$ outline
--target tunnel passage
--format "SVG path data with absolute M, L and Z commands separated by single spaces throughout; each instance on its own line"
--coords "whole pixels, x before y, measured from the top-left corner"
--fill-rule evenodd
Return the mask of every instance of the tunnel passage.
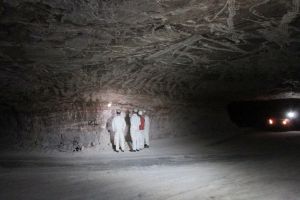
M 300 14 L 300 0 L 62 0 L 0 0 L 0 199 L 18 200 L 81 199 L 143 200 L 214 199 L 240 199 L 292 200 L 299 199 L 300 167 L 300 131 L 282 132 L 262 132 L 236 126 L 247 117 L 242 103 L 228 113 L 227 106 L 231 102 L 255 102 L 300 99 Z M 150 147 L 138 152 L 130 151 L 127 137 L 125 152 L 114 152 L 112 148 L 110 121 L 118 108 L 127 113 L 135 108 L 146 110 L 151 119 L 150 135 L 151 141 Z M 254 112 L 255 120 L 247 119 L 257 125 L 257 118 L 268 115 Z M 247 105 L 246 113 L 256 111 Z
M 273 99 L 265 100 L 239 101 L 233 102 L 228 105 L 228 112 L 232 121 L 241 127 L 254 127 L 262 129 L 267 128 L 278 128 L 278 130 L 282 130 L 277 127 L 272 127 L 273 123 L 277 123 L 274 121 L 281 119 L 287 119 L 294 123 L 289 124 L 285 127 L 281 127 L 283 131 L 284 130 L 299 130 L 300 125 L 299 121 L 298 114 L 300 110 L 300 100 L 295 98 L 296 99 L 292 99 L 286 98 L 288 99 Z
M 158 1 L 142 0 L 114 0 L 110 1 L 94 0 L 62 0 L 1 0 L 0 7 L 0 102 L 2 128 L 1 133 L 5 140 L 23 146 L 71 149 L 78 144 L 87 147 L 100 146 L 104 149 L 109 138 L 105 124 L 115 108 L 130 110 L 135 107 L 146 109 L 154 120 L 151 127 L 154 138 L 191 134 L 212 135 L 234 128 L 226 113 L 226 105 L 232 101 L 276 94 L 295 93 L 299 92 L 299 7 L 299 0 L 256 1 L 228 0 L 217 1 L 201 0 L 162 0 Z M 107 108 L 109 102 L 113 102 L 113 107 Z

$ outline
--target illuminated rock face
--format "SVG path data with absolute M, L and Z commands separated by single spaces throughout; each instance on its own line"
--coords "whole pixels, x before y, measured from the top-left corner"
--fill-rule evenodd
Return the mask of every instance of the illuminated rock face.
M 6 140 L 8 145 L 15 145 L 30 149 L 54 150 L 65 151 L 74 151 L 77 147 L 82 148 L 91 148 L 99 150 L 111 149 L 113 134 L 111 131 L 111 121 L 116 109 L 120 109 L 126 114 L 127 130 L 125 134 L 127 142 L 127 149 L 129 149 L 130 140 L 129 131 L 129 118 L 128 113 L 135 108 L 146 110 L 151 119 L 150 134 L 151 139 L 196 135 L 206 137 L 224 136 L 227 134 L 232 134 L 236 128 L 230 120 L 223 105 L 212 105 L 209 103 L 204 103 L 196 105 L 184 103 L 179 101 L 169 101 L 145 96 L 141 97 L 121 95 L 110 93 L 103 96 L 101 103 L 99 101 L 81 102 L 77 102 L 69 107 L 56 111 L 54 110 L 45 112 L 25 113 L 6 112 L 2 117 L 1 124 L 3 136 Z M 109 108 L 107 102 L 112 102 Z M 99 94 L 96 98 L 100 98 Z
M 101 109 L 110 100 L 107 96 L 115 96 L 113 101 L 129 109 L 135 106 L 148 108 L 162 117 L 157 122 L 156 127 L 168 127 L 160 129 L 161 133 L 176 132 L 167 130 L 174 125 L 162 125 L 165 118 L 173 122 L 172 116 L 189 116 L 181 111 L 194 106 L 191 110 L 204 115 L 210 115 L 203 103 L 216 101 L 215 105 L 223 105 L 232 100 L 289 91 L 298 91 L 300 74 L 299 65 L 299 10 L 300 0 L 253 1 L 243 0 L 152 0 L 114 0 L 110 1 L 92 0 L 64 0 L 2 0 L 0 4 L 0 107 L 3 113 L 19 113 L 19 124 L 23 123 L 22 112 L 36 123 L 50 122 L 53 127 L 46 129 L 57 134 L 55 141 L 60 141 L 62 136 L 58 132 L 68 132 L 64 124 L 85 123 L 99 114 L 94 110 Z M 86 125 L 81 132 L 87 132 L 92 134 L 91 138 L 97 138 L 100 130 Z M 86 117 L 68 120 L 82 111 Z M 49 125 L 37 125 L 37 132 L 48 132 L 40 129 Z M 8 114 L 5 118 L 14 119 L 15 114 Z M 82 125 L 67 125 L 71 133 L 72 128 Z M 186 118 L 187 124 L 198 120 Z M 193 131 L 176 131 L 182 133 Z

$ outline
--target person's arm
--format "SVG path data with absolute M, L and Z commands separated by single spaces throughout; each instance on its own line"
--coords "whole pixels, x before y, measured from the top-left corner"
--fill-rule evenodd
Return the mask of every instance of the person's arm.
M 149 129 L 147 128 L 151 125 L 149 124 L 150 122 L 149 117 L 147 116 L 144 117 L 145 121 L 145 129 Z
M 125 131 L 126 127 L 126 122 L 124 118 L 123 120 L 123 128 L 122 126 L 123 133 Z
M 112 131 L 115 132 L 115 119 L 113 119 L 112 122 Z

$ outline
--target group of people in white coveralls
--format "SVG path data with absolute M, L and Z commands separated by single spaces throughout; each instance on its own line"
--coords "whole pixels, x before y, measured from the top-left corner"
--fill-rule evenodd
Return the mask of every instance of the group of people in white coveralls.
M 140 110 L 134 109 L 132 114 L 130 117 L 130 135 L 132 143 L 130 152 L 134 152 L 139 151 L 145 148 L 149 148 L 149 136 L 150 120 L 148 115 L 146 115 L 146 111 L 144 110 Z M 113 118 L 112 123 L 112 130 L 114 133 L 114 139 L 115 151 L 118 152 L 120 151 L 124 152 L 125 146 L 125 138 L 124 134 L 126 130 L 126 124 L 125 117 L 121 115 L 121 110 L 117 110 L 116 112 L 116 116 Z

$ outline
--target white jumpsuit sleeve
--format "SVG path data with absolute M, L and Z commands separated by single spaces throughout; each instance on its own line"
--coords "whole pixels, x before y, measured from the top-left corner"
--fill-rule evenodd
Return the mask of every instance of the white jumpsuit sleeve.
M 124 118 L 123 118 L 122 122 L 123 120 L 123 133 L 125 131 L 126 127 L 126 122 Z
M 112 131 L 115 132 L 115 118 L 113 118 L 112 123 Z

